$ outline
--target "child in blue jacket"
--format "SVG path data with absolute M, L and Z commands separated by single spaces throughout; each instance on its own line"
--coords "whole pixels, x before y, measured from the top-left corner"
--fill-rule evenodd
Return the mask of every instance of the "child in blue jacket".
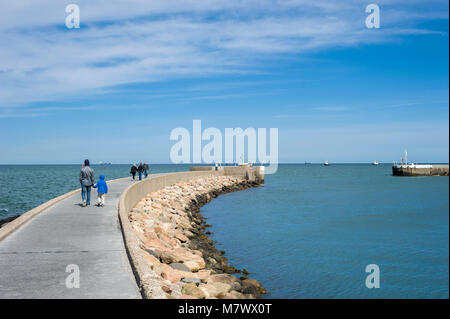
M 108 189 L 107 184 L 105 180 L 105 176 L 104 175 L 100 175 L 99 178 L 101 179 L 97 182 L 98 183 L 92 186 L 95 188 L 97 188 L 97 196 L 98 202 L 97 206 L 104 206 L 105 202 L 105 194 L 107 193 Z

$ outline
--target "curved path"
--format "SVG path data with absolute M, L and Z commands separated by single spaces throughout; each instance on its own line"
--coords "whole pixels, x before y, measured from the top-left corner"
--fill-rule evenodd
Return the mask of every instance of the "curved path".
M 107 195 L 105 207 L 90 206 L 85 208 L 80 206 L 81 196 L 77 193 L 61 201 L 33 218 L 9 236 L 0 242 L 0 298 L 141 298 L 126 252 L 118 218 L 118 204 L 121 193 L 134 182 L 129 178 L 108 182 L 109 190 Z M 80 288 L 66 288 L 66 278 L 74 273 L 66 271 L 66 267 L 73 264 L 78 266 L 80 271 Z M 91 205 L 96 203 L 96 189 L 91 192 Z

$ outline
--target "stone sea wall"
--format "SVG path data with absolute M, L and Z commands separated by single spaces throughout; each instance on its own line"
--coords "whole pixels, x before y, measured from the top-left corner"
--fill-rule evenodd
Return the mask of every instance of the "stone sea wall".
M 247 270 L 240 271 L 229 265 L 222 252 L 216 249 L 213 242 L 208 236 L 208 226 L 200 212 L 200 207 L 219 195 L 225 193 L 241 190 L 259 185 L 241 177 L 225 176 L 211 176 L 195 177 L 187 181 L 182 181 L 149 194 L 140 200 L 128 215 L 131 227 L 138 240 L 139 254 L 152 271 L 143 280 L 151 281 L 152 291 L 158 291 L 156 295 L 146 297 L 167 298 L 190 298 L 250 299 L 259 298 L 265 291 L 257 280 L 247 278 Z

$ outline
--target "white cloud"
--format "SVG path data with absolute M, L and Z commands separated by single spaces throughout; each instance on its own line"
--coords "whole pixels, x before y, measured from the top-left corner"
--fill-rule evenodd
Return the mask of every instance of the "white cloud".
M 146 1 L 141 0 L 123 1 L 75 1 L 81 8 L 81 29 L 67 30 L 64 25 L 66 3 L 59 1 L 3 0 L 0 5 L 0 107 L 19 106 L 45 100 L 62 100 L 96 93 L 109 87 L 137 82 L 150 82 L 179 77 L 191 77 L 255 71 L 265 59 L 272 58 L 285 54 L 301 55 L 310 52 L 338 46 L 349 46 L 386 41 L 403 34 L 420 34 L 434 32 L 419 28 L 414 24 L 420 20 L 447 17 L 441 7 L 447 8 L 445 2 L 437 1 L 436 11 L 424 13 L 420 8 L 421 2 L 415 1 L 412 9 L 403 1 L 386 2 L 381 29 L 375 31 L 364 28 L 365 5 L 359 1 L 290 0 L 286 1 L 255 0 L 243 1 L 210 0 Z

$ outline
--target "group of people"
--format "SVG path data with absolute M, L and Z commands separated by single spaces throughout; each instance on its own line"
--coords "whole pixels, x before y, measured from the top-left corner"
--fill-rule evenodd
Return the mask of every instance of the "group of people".
M 97 206 L 101 207 L 105 205 L 105 198 L 108 191 L 108 187 L 105 178 L 103 174 L 99 176 L 99 180 L 95 183 L 94 170 L 90 166 L 90 162 L 87 158 L 81 168 L 79 180 L 81 185 L 82 206 L 85 207 L 90 205 L 91 195 L 91 188 L 97 188 L 97 198 L 98 202 Z M 149 167 L 148 163 L 139 163 L 139 165 L 133 164 L 130 172 L 134 181 L 137 172 L 140 179 L 138 180 L 142 180 L 143 176 L 148 177 Z
M 135 179 L 136 175 L 137 172 L 140 180 L 142 180 L 143 174 L 146 179 L 148 177 L 149 167 L 150 166 L 146 163 L 143 163 L 141 161 L 137 167 L 136 164 L 133 164 L 131 168 L 130 173 L 132 176 L 133 180 Z
M 103 174 L 99 176 L 99 181 L 95 184 L 94 175 L 94 170 L 90 167 L 90 163 L 88 159 L 86 159 L 81 169 L 79 178 L 81 186 L 82 206 L 85 207 L 90 205 L 90 199 L 91 187 L 97 188 L 97 196 L 98 202 L 97 206 L 104 206 L 105 202 L 105 196 L 108 191 L 107 182 L 106 184 L 105 177 Z

